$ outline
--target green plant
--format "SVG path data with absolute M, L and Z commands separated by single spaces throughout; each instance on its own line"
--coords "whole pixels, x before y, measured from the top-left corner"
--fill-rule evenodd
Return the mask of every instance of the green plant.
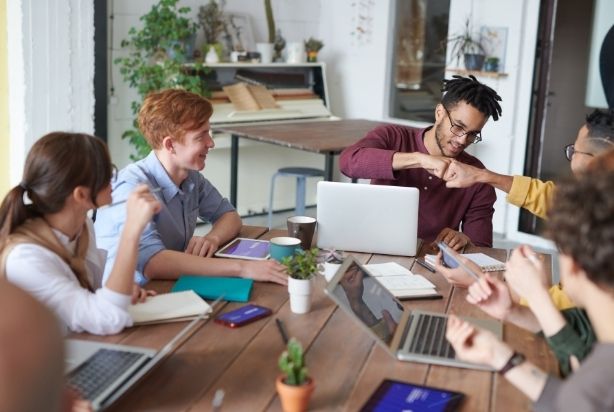
M 470 18 L 467 18 L 462 32 L 458 33 L 447 39 L 447 43 L 450 43 L 452 48 L 451 53 L 452 59 L 456 61 L 458 66 L 460 58 L 466 54 L 479 54 L 484 55 L 486 54 L 481 35 L 473 32 Z
M 199 8 L 198 18 L 204 33 L 205 42 L 209 45 L 217 43 L 220 35 L 225 29 L 225 25 L 223 11 L 215 0 L 210 0 L 207 4 Z
M 308 371 L 305 364 L 303 349 L 301 343 L 294 338 L 291 338 L 287 344 L 287 349 L 280 356 L 278 363 L 280 370 L 286 377 L 284 381 L 287 385 L 298 386 L 302 385 L 308 381 Z
M 135 88 L 141 100 L 131 102 L 131 110 L 134 117 L 133 128 L 124 132 L 121 137 L 128 140 L 135 148 L 136 153 L 130 156 L 132 160 L 137 160 L 146 156 L 151 149 L 138 129 L 136 118 L 143 100 L 148 93 L 167 88 L 182 88 L 192 92 L 207 96 L 208 92 L 204 81 L 200 74 L 207 71 L 199 62 L 188 68 L 185 63 L 190 57 L 191 53 L 186 46 L 186 40 L 194 35 L 199 26 L 183 16 L 190 12 L 190 8 L 177 6 L 178 0 L 159 0 L 158 4 L 154 4 L 149 12 L 140 18 L 143 25 L 140 31 L 133 27 L 129 30 L 128 37 L 121 42 L 121 47 L 129 49 L 128 56 L 115 59 L 114 63 L 119 65 L 121 74 L 130 87 Z
M 264 0 L 266 19 L 267 19 L 268 37 L 268 43 L 275 43 L 276 32 L 276 28 L 272 9 L 271 0 Z
M 309 279 L 317 272 L 318 268 L 317 258 L 318 252 L 318 248 L 313 248 L 309 250 L 297 250 L 294 255 L 282 258 L 281 263 L 285 265 L 289 276 L 295 279 Z
M 304 41 L 305 48 L 306 52 L 318 52 L 324 45 L 324 43 L 320 40 L 310 37 L 309 39 Z

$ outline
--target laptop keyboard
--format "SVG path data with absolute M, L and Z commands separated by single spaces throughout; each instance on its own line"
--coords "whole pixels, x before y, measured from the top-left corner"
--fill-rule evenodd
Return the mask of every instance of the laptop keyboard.
M 421 314 L 411 316 L 411 322 L 417 322 L 415 333 L 408 349 L 410 353 L 453 359 L 455 357 L 455 353 L 452 347 L 446 339 L 445 335 L 447 320 L 446 316 L 439 316 L 420 313 Z
M 141 353 L 106 349 L 98 349 L 89 359 L 68 375 L 69 384 L 78 390 L 80 394 L 84 399 L 93 400 L 103 392 L 111 384 L 128 369 L 138 361 L 145 356 Z

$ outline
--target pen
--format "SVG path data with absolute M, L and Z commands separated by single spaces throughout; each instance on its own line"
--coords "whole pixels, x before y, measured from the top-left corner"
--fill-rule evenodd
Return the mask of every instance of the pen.
M 431 272 L 434 273 L 436 272 L 434 268 L 429 264 L 425 261 L 419 260 L 421 259 L 416 259 L 416 263 L 418 263 L 418 264 L 426 269 Z
M 116 206 L 127 202 L 128 200 L 127 198 L 125 199 L 105 205 L 97 209 L 104 209 Z M 157 193 L 161 191 L 161 189 L 160 187 L 156 187 L 158 188 L 150 189 L 150 193 L 155 194 L 153 193 Z
M 285 345 L 286 344 L 288 343 L 288 337 L 283 323 L 280 319 L 276 318 L 275 321 L 280 334 Z

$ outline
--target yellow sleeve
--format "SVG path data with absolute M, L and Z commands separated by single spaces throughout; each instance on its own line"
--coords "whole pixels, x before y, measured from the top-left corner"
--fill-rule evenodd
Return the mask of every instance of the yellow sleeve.
M 552 286 L 549 290 L 549 294 L 554 304 L 558 310 L 563 310 L 575 307 L 576 306 L 570 298 L 566 294 L 561 288 L 560 284 Z M 521 298 L 520 303 L 521 305 L 526 306 L 528 305 L 526 300 L 523 298 Z
M 524 208 L 540 218 L 545 219 L 547 214 L 548 209 L 553 199 L 556 187 L 553 181 L 544 182 L 540 180 L 524 176 L 514 176 L 512 186 L 507 196 L 507 201 L 512 204 Z

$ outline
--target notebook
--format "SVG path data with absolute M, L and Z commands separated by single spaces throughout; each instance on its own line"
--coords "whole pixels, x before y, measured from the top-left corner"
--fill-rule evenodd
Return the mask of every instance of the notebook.
M 157 323 L 163 322 L 188 320 L 207 312 L 210 311 L 210 306 L 192 290 L 162 294 L 150 297 L 144 302 L 131 305 L 127 308 L 135 325 Z
M 505 263 L 491 257 L 485 254 L 481 253 L 467 253 L 460 255 L 469 259 L 478 265 L 481 269 L 484 272 L 505 271 L 506 269 Z M 436 261 L 436 255 L 426 255 L 425 259 L 429 264 L 434 265 Z
M 363 184 L 359 184 L 319 181 L 317 187 L 317 218 L 318 226 L 317 245 L 321 248 L 361 252 L 407 256 L 415 256 L 418 244 L 417 235 L 419 192 L 417 188 Z
M 172 292 L 192 290 L 201 297 L 205 299 L 216 299 L 221 297 L 225 300 L 239 302 L 248 302 L 253 284 L 253 279 L 248 279 L 233 277 L 219 277 L 186 275 L 182 275 L 172 288 Z
M 179 343 L 199 325 L 209 311 L 203 313 L 185 326 L 159 351 L 135 346 L 111 344 L 73 339 L 66 339 L 65 372 L 69 386 L 75 387 L 83 398 L 90 401 L 93 409 L 97 411 L 107 408 L 116 400 L 133 386 L 148 372 L 179 345 Z M 218 302 L 214 302 L 211 307 L 215 307 Z
M 375 277 L 376 280 L 396 297 L 400 299 L 411 299 L 426 298 L 441 297 L 437 291 L 435 285 L 421 275 L 414 274 L 406 268 L 395 262 L 388 262 L 377 264 L 368 264 L 364 266 L 371 276 Z
M 367 270 L 352 257 L 347 257 L 325 289 L 326 294 L 373 338 L 392 356 L 400 360 L 484 370 L 493 370 L 486 365 L 470 363 L 456 359 L 454 350 L 444 336 L 447 323 L 447 314 L 405 309 L 393 295 L 370 275 Z M 491 319 L 479 319 L 465 318 L 472 323 L 490 330 L 501 339 L 502 333 L 502 323 Z M 358 293 L 351 288 L 357 288 L 363 293 Z M 349 298 L 358 300 L 350 302 Z M 358 308 L 356 313 L 353 308 Z

